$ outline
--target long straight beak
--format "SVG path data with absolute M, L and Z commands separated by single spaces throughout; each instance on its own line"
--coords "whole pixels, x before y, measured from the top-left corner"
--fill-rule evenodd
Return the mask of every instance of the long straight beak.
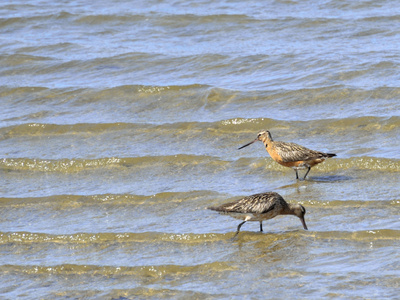
M 305 230 L 308 230 L 307 226 L 305 222 L 305 219 L 304 218 L 300 218 L 301 221 Z
M 250 145 L 251 144 L 259 140 L 257 139 L 255 139 L 255 140 L 249 143 L 244 145 L 237 149 L 239 150 Z

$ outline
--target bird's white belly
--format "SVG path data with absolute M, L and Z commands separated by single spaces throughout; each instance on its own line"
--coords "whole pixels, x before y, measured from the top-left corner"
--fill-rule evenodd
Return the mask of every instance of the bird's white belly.
M 277 217 L 277 213 L 273 211 L 263 214 L 242 213 L 230 212 L 221 212 L 221 214 L 225 214 L 237 219 L 247 221 L 261 221 L 270 219 L 275 217 L 276 215 Z

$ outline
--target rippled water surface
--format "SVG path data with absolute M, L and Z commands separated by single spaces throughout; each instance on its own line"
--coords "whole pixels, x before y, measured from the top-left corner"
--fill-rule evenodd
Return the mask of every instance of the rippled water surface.
M 400 291 L 400 156 L 399 152 L 400 128 L 400 14 L 396 1 L 96 1 L 2 1 L 0 5 L 0 284 L 0 295 L 5 299 L 154 299 L 162 298 L 197 299 L 397 299 Z M 233 239 L 238 221 L 205 208 L 265 191 L 278 191 L 289 203 L 299 202 L 307 208 L 306 220 L 310 231 L 304 231 L 298 218 L 286 216 L 264 222 L 264 232 L 260 234 L 258 223 L 246 223 L 238 237 Z M 262 129 L 271 131 L 275 140 L 298 143 L 309 148 L 338 154 L 312 169 L 306 181 L 296 181 L 293 170 L 280 166 L 270 158 L 260 142 L 237 151 Z

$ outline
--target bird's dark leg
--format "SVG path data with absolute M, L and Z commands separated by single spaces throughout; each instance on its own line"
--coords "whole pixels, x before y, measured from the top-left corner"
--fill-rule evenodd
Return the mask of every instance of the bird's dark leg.
M 296 174 L 296 180 L 300 179 L 299 178 L 297 169 L 294 169 Z
M 263 232 L 262 221 L 260 221 L 260 232 Z
M 303 180 L 305 180 L 306 177 L 310 171 L 311 167 L 308 167 L 308 169 L 305 175 L 304 176 Z
M 247 222 L 245 221 L 241 223 L 240 223 L 237 228 L 237 230 L 235 236 L 235 238 L 238 234 L 242 225 Z

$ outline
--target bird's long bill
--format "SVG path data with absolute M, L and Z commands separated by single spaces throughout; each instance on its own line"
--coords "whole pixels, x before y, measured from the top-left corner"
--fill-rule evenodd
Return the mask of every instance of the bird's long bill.
M 250 145 L 258 140 L 259 139 L 255 139 L 255 140 L 249 143 L 244 145 L 237 149 L 239 150 Z
M 305 219 L 304 218 L 300 218 L 301 221 L 305 230 L 308 230 L 307 226 L 305 222 Z

